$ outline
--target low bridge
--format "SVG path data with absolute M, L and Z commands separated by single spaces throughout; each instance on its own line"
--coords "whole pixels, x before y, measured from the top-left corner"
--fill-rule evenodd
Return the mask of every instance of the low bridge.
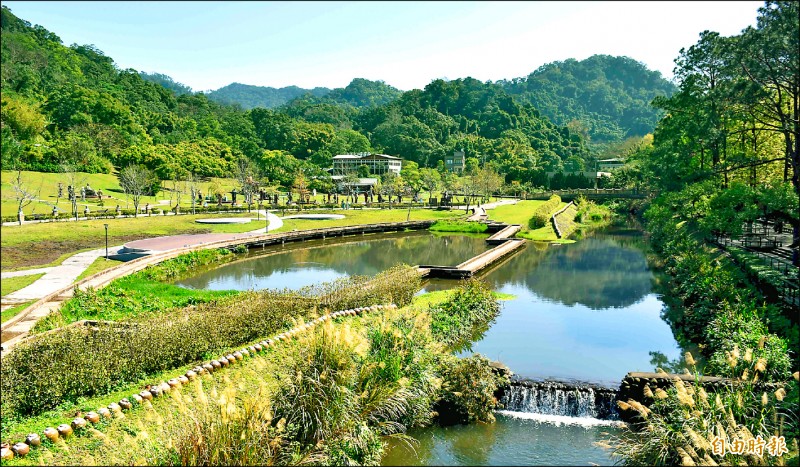
M 616 199 L 643 199 L 647 197 L 648 193 L 639 190 L 615 189 L 598 189 L 589 188 L 585 189 L 556 190 L 547 192 L 528 194 L 526 199 L 533 200 L 547 200 L 553 195 L 558 195 L 563 201 L 570 201 L 580 196 L 593 200 Z

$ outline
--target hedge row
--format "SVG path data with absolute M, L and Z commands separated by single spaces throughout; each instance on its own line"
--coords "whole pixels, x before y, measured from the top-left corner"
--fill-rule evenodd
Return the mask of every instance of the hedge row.
M 535 211 L 528 224 L 530 229 L 537 229 L 545 226 L 549 222 L 552 212 L 561 204 L 561 198 L 557 195 L 552 195 L 548 201 L 538 207 Z
M 187 308 L 182 311 L 138 320 L 123 324 L 101 325 L 102 329 L 74 326 L 63 328 L 41 335 L 19 344 L 4 358 L 0 375 L 0 405 L 4 417 L 34 415 L 56 407 L 66 401 L 75 402 L 78 398 L 106 394 L 123 385 L 138 380 L 151 374 L 201 360 L 213 352 L 247 343 L 290 326 L 293 319 L 322 313 L 324 309 L 342 309 L 393 302 L 400 306 L 408 303 L 420 287 L 420 280 L 415 268 L 399 265 L 372 278 L 357 276 L 296 291 L 279 291 L 245 292 L 227 300 Z

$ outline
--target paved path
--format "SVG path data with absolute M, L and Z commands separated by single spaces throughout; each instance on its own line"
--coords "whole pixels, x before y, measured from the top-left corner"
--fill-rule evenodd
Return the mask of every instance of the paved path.
M 105 255 L 105 247 L 79 253 L 66 259 L 61 265 L 47 268 L 34 269 L 9 273 L 3 273 L 1 278 L 14 277 L 13 275 L 27 275 L 45 272 L 44 276 L 25 287 L 2 297 L 3 308 L 42 298 L 73 283 L 97 258 Z M 120 246 L 109 247 L 109 251 L 116 251 Z
M 23 270 L 18 271 L 4 272 L 0 273 L 0 279 L 2 279 L 14 277 L 18 277 L 37 274 L 44 273 L 48 272 L 54 268 L 52 267 L 42 267 L 44 268 L 39 268 Z
M 43 273 L 46 274 L 28 286 L 2 297 L 1 309 L 6 309 L 31 300 L 37 300 L 46 296 L 73 283 L 97 258 L 105 255 L 105 248 L 93 250 L 79 253 L 68 258 L 59 266 L 0 273 L 0 279 Z M 163 251 L 215 241 L 240 238 L 252 235 L 265 233 L 265 227 L 244 233 L 232 233 L 183 235 L 159 237 L 131 242 L 125 245 L 141 249 L 157 251 Z M 274 214 L 269 213 L 269 231 L 273 231 L 283 226 L 283 220 Z M 117 252 L 122 246 L 109 247 L 109 252 Z M 264 210 L 259 213 L 265 215 Z
M 266 228 L 264 227 L 247 232 L 239 233 L 224 233 L 192 234 L 178 235 L 158 237 L 134 241 L 125 244 L 126 249 L 131 249 L 147 251 L 165 251 L 173 249 L 199 245 L 205 243 L 225 240 L 242 238 L 267 233 Z M 277 230 L 283 226 L 283 222 L 281 218 L 271 212 L 267 214 L 269 218 L 269 231 Z M 265 211 L 260 211 L 261 215 L 265 215 Z

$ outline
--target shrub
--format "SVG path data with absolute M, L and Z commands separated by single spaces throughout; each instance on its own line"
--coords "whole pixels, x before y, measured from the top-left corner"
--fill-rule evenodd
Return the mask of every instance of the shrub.
M 561 198 L 557 195 L 552 195 L 549 200 L 538 207 L 535 211 L 528 224 L 530 229 L 537 229 L 543 227 L 548 223 L 553 212 L 561 203 Z
M 712 443 L 715 437 L 724 438 L 728 444 L 737 439 L 743 441 L 760 436 L 767 442 L 773 436 L 785 436 L 797 428 L 796 406 L 792 407 L 785 388 L 760 386 L 755 383 L 763 373 L 760 360 L 746 357 L 753 354 L 748 349 L 742 359 L 746 361 L 745 372 L 738 374 L 738 365 L 732 365 L 724 375 L 736 380 L 736 384 L 720 385 L 712 392 L 708 392 L 698 380 L 688 384 L 677 378 L 668 390 L 646 388 L 642 401 L 631 400 L 618 402 L 620 409 L 636 411 L 638 421 L 619 436 L 611 439 L 612 456 L 619 458 L 618 463 L 629 465 L 785 465 L 788 458 L 797 458 L 797 444 L 785 437 L 791 453 L 778 456 L 769 455 L 766 449 L 761 457 L 746 454 L 738 455 L 728 451 L 722 455 L 714 454 Z M 794 426 L 786 426 L 787 418 Z M 738 352 L 732 359 L 739 360 Z
M 499 312 L 499 303 L 492 294 L 492 290 L 484 283 L 476 279 L 468 279 L 462 283 L 449 300 L 444 303 L 431 307 L 429 311 L 431 318 L 431 329 L 433 336 L 447 346 L 455 346 L 468 340 L 479 327 L 486 327 L 492 322 Z
M 477 422 L 486 422 L 490 423 L 495 420 L 492 411 L 497 405 L 497 400 L 494 395 L 500 385 L 508 385 L 508 377 L 495 374 L 489 364 L 489 360 L 482 356 L 476 354 L 468 358 L 460 359 L 451 355 L 442 359 L 440 369 L 443 379 L 441 398 L 437 401 L 435 409 L 438 414 L 437 421 L 442 425 L 465 424 Z

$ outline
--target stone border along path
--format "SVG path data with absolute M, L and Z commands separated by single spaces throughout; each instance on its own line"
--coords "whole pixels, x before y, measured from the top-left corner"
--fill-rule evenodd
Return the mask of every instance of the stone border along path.
M 69 424 L 63 423 L 56 428 L 50 427 L 45 428 L 42 434 L 52 442 L 56 442 L 60 438 L 66 439 L 75 431 L 80 431 L 89 426 L 99 423 L 101 419 L 110 419 L 117 418 L 125 411 L 129 411 L 142 405 L 147 401 L 160 397 L 173 390 L 180 390 L 182 386 L 202 375 L 208 375 L 257 353 L 265 351 L 279 342 L 291 338 L 297 338 L 299 334 L 312 329 L 317 325 L 338 317 L 362 315 L 368 312 L 375 312 L 383 309 L 390 310 L 398 308 L 396 304 L 388 304 L 350 309 L 322 315 L 282 333 L 228 354 L 198 365 L 187 371 L 183 375 L 158 384 L 121 400 L 87 413 L 82 417 L 75 418 Z M 29 453 L 31 448 L 40 446 L 42 439 L 38 433 L 30 433 L 25 439 L 10 446 L 4 444 L 2 448 L 2 461 L 12 460 L 15 455 L 23 457 Z

